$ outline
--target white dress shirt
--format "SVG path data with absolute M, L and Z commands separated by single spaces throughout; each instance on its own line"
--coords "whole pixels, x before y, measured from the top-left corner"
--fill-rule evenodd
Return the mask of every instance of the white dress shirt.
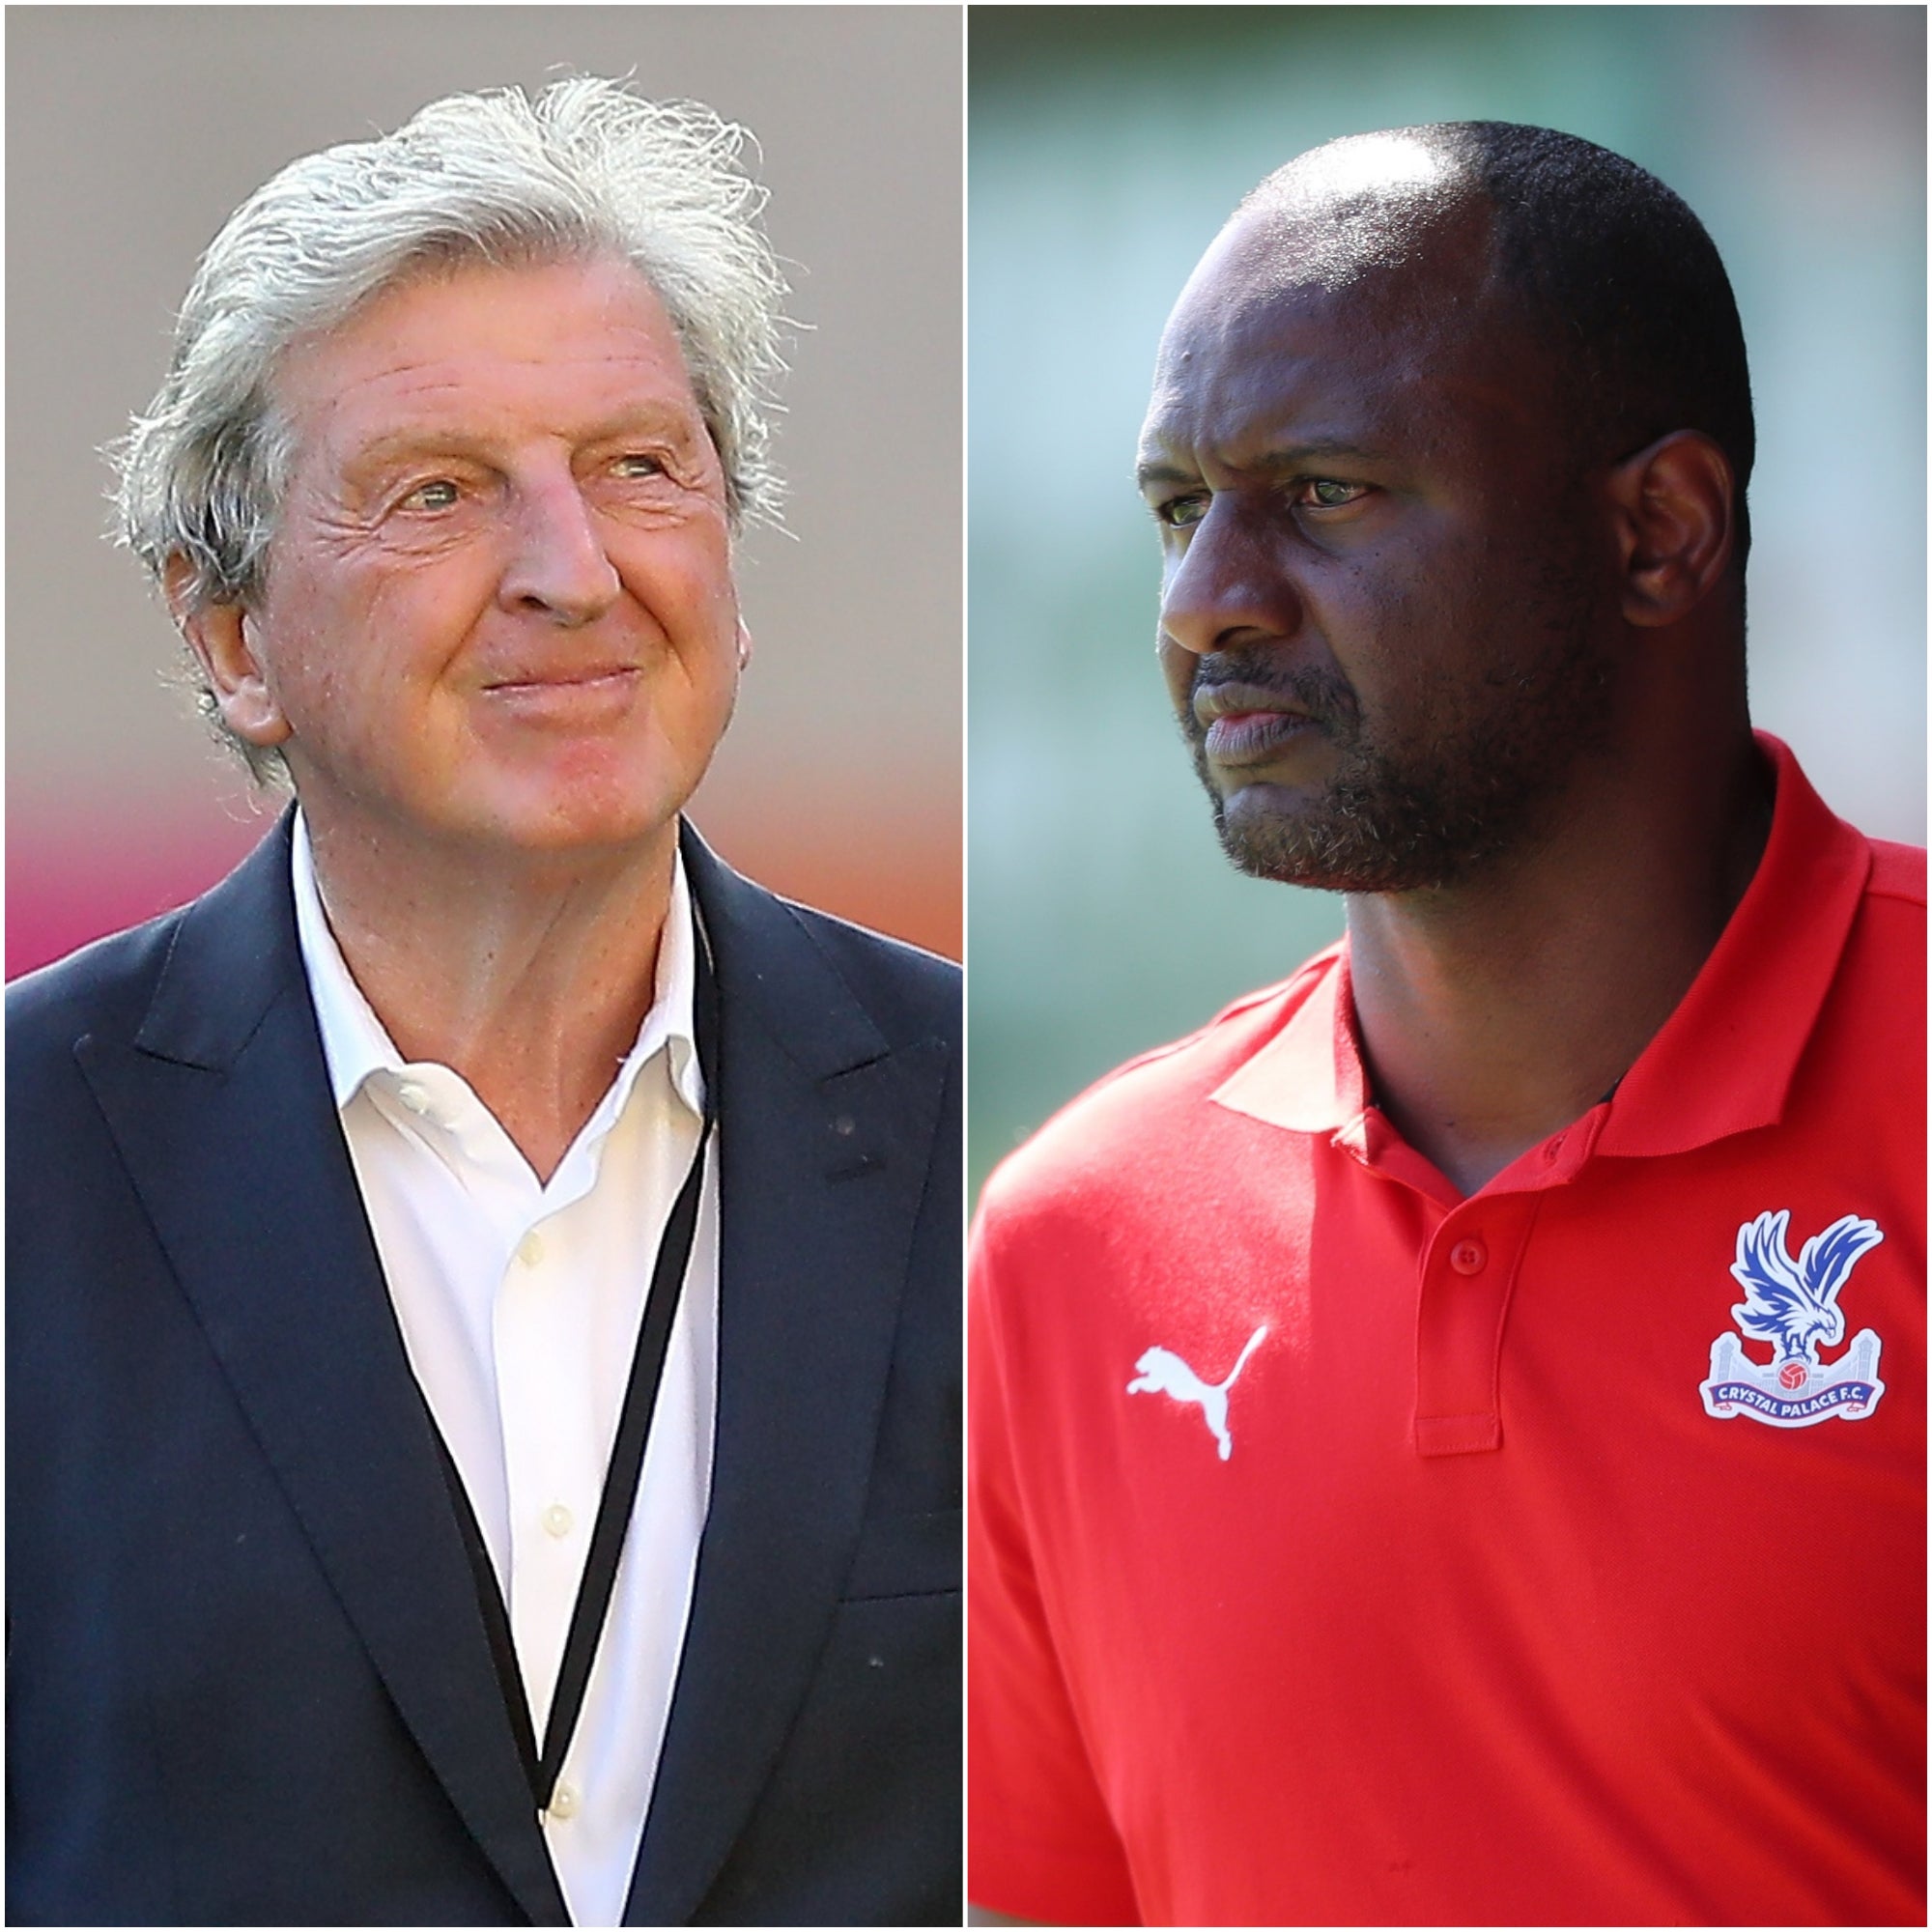
M 463 1479 L 498 1577 L 540 1747 L 614 1435 L 657 1247 L 698 1140 L 703 1095 L 694 1034 L 695 950 L 692 897 L 678 859 L 649 1011 L 612 1084 L 547 1183 L 541 1182 L 499 1123 L 454 1069 L 434 1063 L 406 1064 L 349 972 L 322 907 L 306 827 L 297 814 L 293 871 L 298 937 L 332 1089 L 412 1367 Z M 711 1480 L 717 1380 L 717 1144 L 713 1141 L 695 1238 L 611 1607 L 577 1727 L 542 1829 L 576 1924 L 618 1923 L 651 1795 L 682 1646 Z

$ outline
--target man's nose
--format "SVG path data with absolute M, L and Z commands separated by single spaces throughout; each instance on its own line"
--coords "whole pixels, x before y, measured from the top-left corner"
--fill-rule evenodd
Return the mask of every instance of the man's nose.
M 547 615 L 558 623 L 574 626 L 591 622 L 611 608 L 622 591 L 621 580 L 607 552 L 597 520 L 572 476 L 559 476 L 526 485 L 516 497 L 511 554 L 499 586 L 499 602 L 507 609 Z
M 1162 641 L 1196 656 L 1293 635 L 1303 620 L 1302 601 L 1275 543 L 1240 506 L 1224 496 L 1215 497 L 1164 579 L 1159 619 Z

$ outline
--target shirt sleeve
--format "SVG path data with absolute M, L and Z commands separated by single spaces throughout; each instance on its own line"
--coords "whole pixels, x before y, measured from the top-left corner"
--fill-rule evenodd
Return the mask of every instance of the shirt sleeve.
M 968 1896 L 980 1907 L 1056 1924 L 1138 1924 L 1139 1913 L 1123 1848 L 1108 1814 L 1066 1685 L 1036 1571 L 1010 1425 L 1013 1412 L 1027 1413 L 1006 1384 L 992 1243 L 983 1223 L 975 1233 L 969 1279 Z

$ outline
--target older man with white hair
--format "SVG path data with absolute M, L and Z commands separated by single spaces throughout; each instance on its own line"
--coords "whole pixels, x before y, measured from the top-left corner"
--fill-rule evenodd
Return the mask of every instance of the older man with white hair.
M 394 134 L 298 159 L 242 205 L 208 251 L 183 309 L 170 374 L 121 451 L 123 525 L 192 649 L 207 712 L 260 777 L 289 781 L 297 806 L 238 873 L 195 904 L 24 980 L 10 993 L 10 1918 L 16 1922 L 940 1922 L 957 1918 L 957 974 L 940 962 L 770 897 L 713 858 L 679 816 L 728 722 L 750 646 L 732 583 L 735 531 L 774 502 L 766 420 L 782 287 L 727 123 L 589 79 L 435 102 Z

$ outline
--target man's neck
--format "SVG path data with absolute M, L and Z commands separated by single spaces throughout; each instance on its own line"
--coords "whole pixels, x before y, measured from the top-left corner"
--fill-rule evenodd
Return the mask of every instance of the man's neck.
M 1615 1086 L 1687 993 L 1748 884 L 1768 836 L 1772 802 L 1748 739 L 1728 758 L 1715 755 L 1689 782 L 1601 784 L 1581 790 L 1543 843 L 1488 868 L 1479 879 L 1420 893 L 1353 896 L 1349 903 L 1351 981 L 1361 1044 L 1375 1099 L 1408 1141 L 1468 1196 L 1542 1139 L 1577 1121 Z
M 406 1061 L 443 1064 L 458 1072 L 496 1117 L 540 1179 L 547 1181 L 611 1085 L 653 1001 L 659 946 L 668 907 L 676 845 L 675 822 L 644 848 L 570 862 L 505 863 L 500 854 L 445 846 L 397 851 L 308 822 L 317 884 L 331 930 L 354 980 Z

